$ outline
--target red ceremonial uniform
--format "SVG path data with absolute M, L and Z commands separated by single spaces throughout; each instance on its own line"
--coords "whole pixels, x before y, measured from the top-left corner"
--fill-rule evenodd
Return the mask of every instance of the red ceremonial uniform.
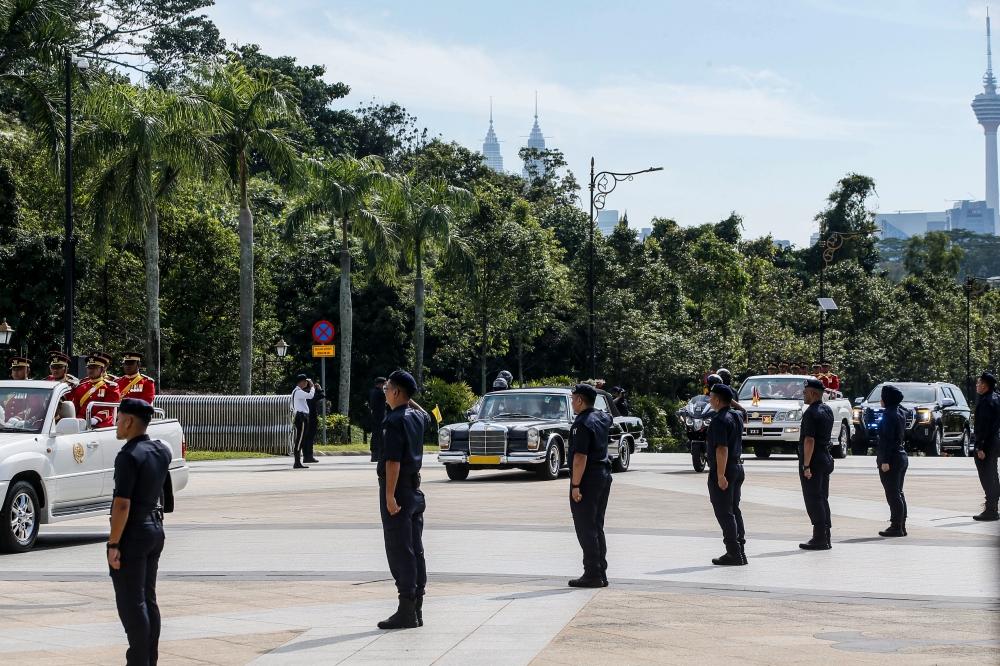
M 140 374 L 133 376 L 126 375 L 117 380 L 121 399 L 130 398 L 134 398 L 143 400 L 152 405 L 155 397 L 155 383 L 153 379 L 147 376 Z
M 33 424 L 44 418 L 46 402 L 45 396 L 38 393 L 19 393 L 15 392 L 10 395 L 8 400 L 3 406 L 4 414 L 4 418 L 9 420 L 12 416 L 30 423 Z
M 115 382 L 103 379 L 93 380 L 86 378 L 70 393 L 70 398 L 76 408 L 76 417 L 80 419 L 86 419 L 87 404 L 97 402 L 108 402 L 115 403 L 120 402 L 119 388 Z M 115 410 L 107 407 L 94 407 L 91 416 L 99 420 L 95 427 L 101 428 L 113 426 Z

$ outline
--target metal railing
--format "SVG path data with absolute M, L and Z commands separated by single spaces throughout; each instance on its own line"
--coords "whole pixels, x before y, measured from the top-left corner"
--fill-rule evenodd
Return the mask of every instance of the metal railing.
M 290 451 L 292 438 L 291 409 L 291 399 L 289 395 L 279 396 L 272 395 L 252 396 L 212 395 L 201 396 L 183 395 L 157 395 L 154 402 L 156 408 L 162 409 L 167 418 L 177 419 L 182 426 L 188 450 L 231 451 L 241 451 L 286 454 Z

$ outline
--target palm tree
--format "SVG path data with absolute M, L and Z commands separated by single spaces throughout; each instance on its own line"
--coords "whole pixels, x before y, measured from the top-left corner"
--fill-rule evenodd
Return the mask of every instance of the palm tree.
M 477 210 L 477 202 L 473 194 L 464 189 L 449 185 L 446 179 L 439 177 L 431 177 L 421 183 L 414 183 L 412 175 L 399 177 L 398 184 L 390 205 L 394 227 L 401 243 L 404 258 L 408 267 L 415 269 L 414 288 L 414 376 L 419 386 L 422 379 L 424 344 L 424 292 L 423 261 L 426 254 L 434 250 L 443 250 L 451 253 L 453 259 L 460 260 L 466 255 L 464 242 L 453 234 L 452 225 L 459 216 Z
M 268 71 L 249 72 L 239 63 L 232 62 L 206 73 L 204 82 L 195 88 L 220 110 L 222 121 L 221 129 L 213 138 L 221 153 L 229 176 L 229 184 L 239 192 L 240 283 L 240 392 L 250 394 L 253 343 L 254 279 L 254 246 L 253 219 L 247 199 L 248 162 L 252 152 L 264 159 L 278 175 L 294 173 L 297 161 L 296 144 L 277 124 L 291 119 L 297 114 L 296 91 L 286 80 Z
M 358 159 L 349 155 L 339 155 L 316 165 L 317 177 L 301 203 L 288 217 L 287 232 L 289 236 L 309 220 L 320 220 L 340 227 L 341 237 L 340 270 L 340 370 L 338 400 L 338 413 L 349 415 L 353 310 L 351 299 L 351 260 L 348 241 L 352 235 L 360 237 L 374 259 L 373 269 L 377 276 L 387 281 L 393 278 L 392 268 L 396 258 L 395 238 L 388 220 L 381 214 L 380 205 L 391 192 L 394 180 L 383 171 L 383 165 L 377 157 L 371 156 Z
M 144 239 L 147 312 L 146 352 L 148 368 L 155 380 L 160 381 L 159 257 L 157 204 L 185 171 L 207 173 L 220 165 L 217 148 L 207 139 L 217 123 L 214 108 L 198 97 L 178 95 L 155 88 L 140 88 L 119 83 L 91 90 L 82 103 L 85 120 L 77 136 L 75 149 L 83 167 L 93 171 L 92 186 L 86 200 L 86 211 L 93 221 L 102 255 L 113 236 L 132 236 Z

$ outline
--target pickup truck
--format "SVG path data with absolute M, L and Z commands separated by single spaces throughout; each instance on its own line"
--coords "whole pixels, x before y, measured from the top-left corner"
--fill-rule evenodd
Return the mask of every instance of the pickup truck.
M 115 427 L 91 428 L 89 419 L 77 419 L 73 403 L 62 401 L 71 388 L 66 384 L 52 381 L 0 380 L 0 497 L 4 498 L 0 512 L 0 550 L 8 552 L 25 552 L 34 545 L 40 525 L 109 513 L 114 487 L 114 461 L 125 441 L 117 440 Z M 174 419 L 165 419 L 159 409 L 148 430 L 150 436 L 167 444 L 172 449 L 172 458 L 160 502 L 167 513 L 173 510 L 175 493 L 186 487 L 190 470 L 184 459 L 185 443 L 181 425 Z
M 774 450 L 789 453 L 797 452 L 802 416 L 804 409 L 803 396 L 805 376 L 784 374 L 749 377 L 741 384 L 737 399 L 747 413 L 743 439 L 743 447 L 752 446 L 757 458 L 768 458 Z M 827 390 L 822 399 L 833 411 L 834 418 L 831 454 L 834 458 L 843 458 L 847 456 L 851 440 L 852 404 L 838 391 Z M 754 402 L 754 388 L 758 399 Z

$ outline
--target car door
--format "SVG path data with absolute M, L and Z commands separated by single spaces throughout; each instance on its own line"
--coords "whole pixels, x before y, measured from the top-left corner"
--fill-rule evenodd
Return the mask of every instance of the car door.
M 118 454 L 126 442 L 123 440 L 117 440 L 115 429 L 105 428 L 93 432 L 99 440 L 103 457 L 104 476 L 103 489 L 103 497 L 108 500 L 112 498 L 114 491 L 114 465 Z
M 56 497 L 53 503 L 53 513 L 58 514 L 60 508 L 99 501 L 103 493 L 105 472 L 103 454 L 100 441 L 92 430 L 80 433 L 53 436 L 51 440 L 52 458 L 56 484 Z
M 944 436 L 946 440 L 957 440 L 962 437 L 964 428 L 964 421 L 958 399 L 951 387 L 947 386 L 941 388 L 945 401 L 941 403 L 943 406 L 943 419 Z M 952 404 L 946 404 L 949 400 Z

